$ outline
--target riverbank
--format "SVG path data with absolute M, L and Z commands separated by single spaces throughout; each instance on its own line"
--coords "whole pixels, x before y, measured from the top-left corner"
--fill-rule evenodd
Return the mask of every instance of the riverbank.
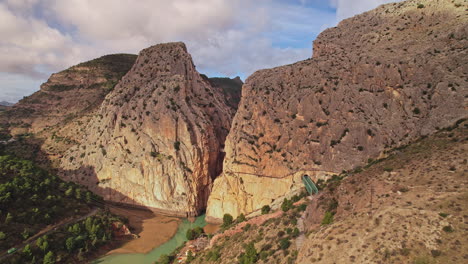
M 146 264 L 150 264 L 159 259 L 161 255 L 168 255 L 183 244 L 187 240 L 186 236 L 187 230 L 198 226 L 203 228 L 206 224 L 204 214 L 194 219 L 195 221 L 191 222 L 186 219 L 177 219 L 178 223 L 177 232 L 166 242 L 151 249 L 153 250 L 146 253 L 114 253 L 117 251 L 110 251 L 101 258 L 92 263 L 109 264 L 126 264 L 131 263 Z M 159 237 L 159 233 L 155 230 L 154 230 L 148 234 Z M 124 244 L 119 250 L 124 249 L 128 250 L 131 249 L 127 244 L 127 248 Z M 143 247 L 139 246 L 137 247 L 140 249 Z
M 133 234 L 138 236 L 125 242 L 119 247 L 104 254 L 106 255 L 119 254 L 129 254 L 134 253 L 145 254 L 165 243 L 171 239 L 175 234 L 181 221 L 179 218 L 159 215 L 157 215 L 150 211 L 145 210 L 117 207 L 115 206 L 110 209 L 112 213 L 126 217 L 129 221 L 129 225 Z

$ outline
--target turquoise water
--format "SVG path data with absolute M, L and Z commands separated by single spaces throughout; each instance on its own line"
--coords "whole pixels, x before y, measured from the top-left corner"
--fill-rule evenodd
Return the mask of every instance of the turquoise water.
M 178 229 L 176 233 L 169 241 L 154 249 L 150 252 L 146 254 L 120 254 L 110 255 L 97 260 L 92 263 L 94 264 L 153 264 L 161 255 L 166 254 L 168 255 L 173 252 L 176 248 L 180 246 L 186 241 L 186 233 L 188 229 L 196 227 L 196 226 L 203 227 L 206 225 L 205 218 L 205 214 L 196 218 L 195 222 L 192 223 L 185 219 L 179 224 Z

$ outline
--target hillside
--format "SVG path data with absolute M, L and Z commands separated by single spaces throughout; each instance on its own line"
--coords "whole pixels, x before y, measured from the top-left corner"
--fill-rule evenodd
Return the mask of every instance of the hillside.
M 37 133 L 46 128 L 54 127 L 60 123 L 87 114 L 100 105 L 106 94 L 110 92 L 123 75 L 133 66 L 136 56 L 127 54 L 117 54 L 113 55 L 109 55 L 76 65 L 58 73 L 53 74 L 46 83 L 42 84 L 39 91 L 21 100 L 2 116 L 8 119 L 7 123 L 12 134 L 31 133 Z
M 82 134 L 82 126 L 88 122 L 105 97 L 114 87 L 119 80 L 132 66 L 136 58 L 136 55 L 120 54 L 105 56 L 73 66 L 63 71 L 53 74 L 46 83 L 42 84 L 39 91 L 21 100 L 15 105 L 0 113 L 0 140 L 10 139 L 12 135 L 21 140 L 9 145 L 10 152 L 32 160 L 38 161 L 40 165 L 51 163 L 57 165 L 64 152 L 71 146 L 78 144 Z
M 122 224 L 122 220 L 107 213 L 97 207 L 102 199 L 93 194 L 83 187 L 73 183 L 65 183 L 57 177 L 36 166 L 33 162 L 6 155 L 2 155 L 0 161 L 0 263 L 33 263 L 37 262 L 52 263 L 56 262 L 46 262 L 46 259 L 55 260 L 60 263 L 82 263 L 91 256 L 96 249 L 112 240 L 113 234 L 113 225 Z M 7 249 L 16 248 L 19 252 L 7 255 Z
M 391 150 L 387 158 L 379 160 L 370 160 L 369 164 L 352 172 L 337 175 L 326 182 L 319 181 L 320 193 L 293 206 L 282 206 L 283 210 L 271 214 L 272 218 L 259 225 L 240 223 L 243 227 L 241 232 L 230 235 L 212 240 L 209 247 L 201 251 L 191 248 L 194 259 L 191 263 L 344 263 L 466 263 L 468 246 L 466 214 L 468 213 L 467 184 L 467 161 L 463 154 L 467 152 L 468 142 L 468 122 L 459 121 L 456 126 L 444 130 L 406 146 Z
M 243 86 L 242 99 L 226 141 L 226 156 L 223 166 L 223 174 L 215 180 L 208 204 L 207 213 L 211 221 L 218 221 L 226 213 L 236 216 L 257 211 L 263 206 L 298 192 L 303 174 L 308 174 L 316 181 L 364 165 L 370 158 L 375 159 L 385 156 L 385 151 L 411 142 L 422 136 L 434 133 L 437 129 L 451 125 L 459 119 L 467 116 L 466 106 L 467 85 L 467 24 L 466 3 L 462 1 L 441 0 L 437 1 L 412 1 L 383 5 L 376 9 L 343 21 L 338 26 L 323 31 L 314 42 L 313 58 L 289 65 L 258 71 L 248 78 Z

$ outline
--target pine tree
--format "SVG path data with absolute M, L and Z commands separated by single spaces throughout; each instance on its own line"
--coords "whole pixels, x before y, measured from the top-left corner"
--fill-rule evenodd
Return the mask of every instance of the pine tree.
M 11 213 L 7 213 L 7 215 L 5 219 L 5 224 L 9 224 L 13 219 L 13 217 Z
M 52 251 L 49 251 L 44 257 L 43 264 L 53 264 L 57 261 L 55 261 L 55 257 Z

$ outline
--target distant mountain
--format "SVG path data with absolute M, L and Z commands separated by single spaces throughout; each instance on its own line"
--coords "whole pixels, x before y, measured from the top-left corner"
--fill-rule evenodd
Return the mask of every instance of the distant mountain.
M 15 104 L 13 103 L 12 103 L 5 101 L 1 101 L 0 104 L 0 106 L 11 106 Z

